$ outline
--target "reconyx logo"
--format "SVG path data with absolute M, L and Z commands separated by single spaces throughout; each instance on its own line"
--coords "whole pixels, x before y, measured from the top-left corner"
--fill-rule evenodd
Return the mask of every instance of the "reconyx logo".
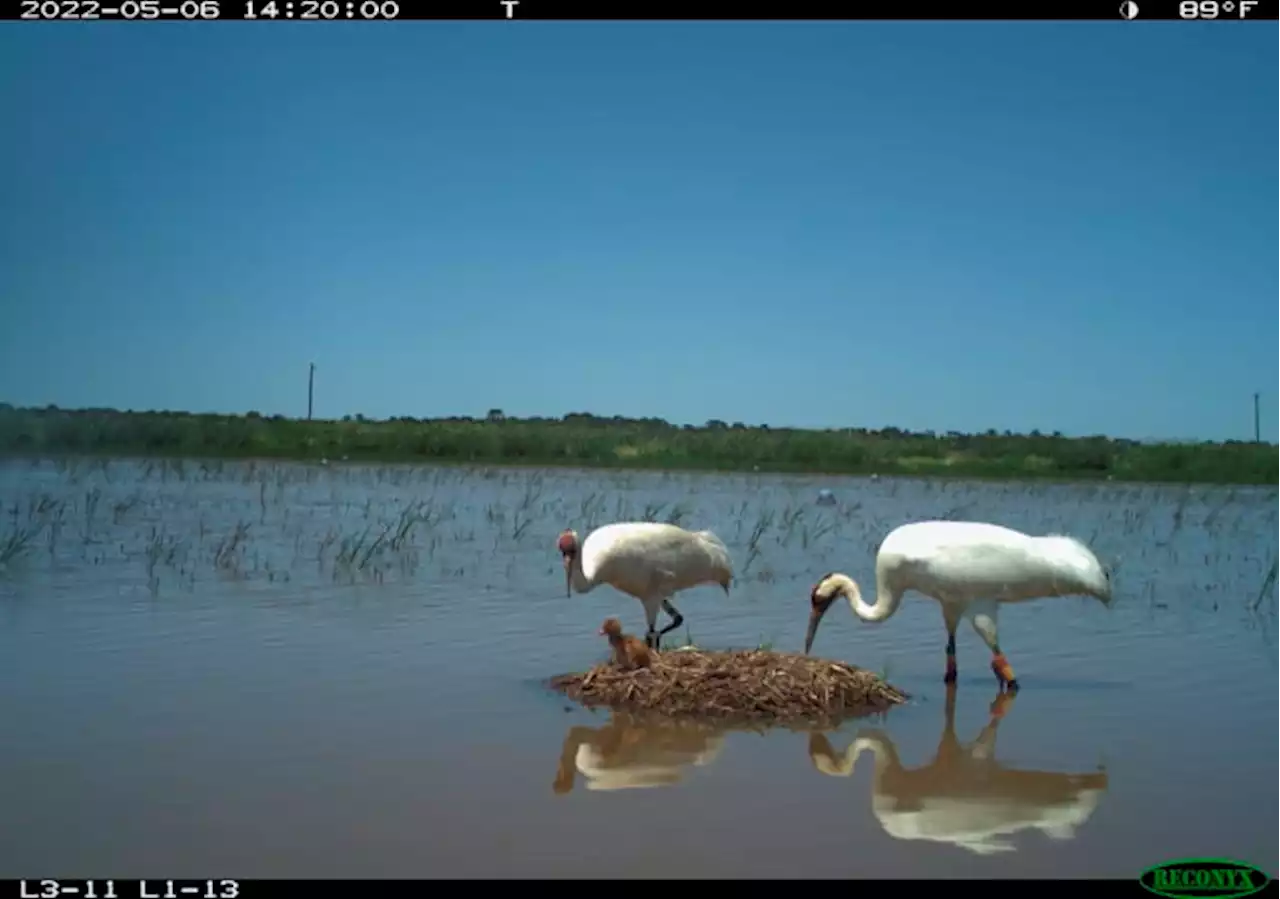
M 1250 895 L 1263 889 L 1270 880 L 1265 872 L 1249 864 L 1232 860 L 1203 858 L 1174 860 L 1146 869 L 1139 877 L 1140 884 L 1153 893 L 1169 899 L 1187 899 L 1191 897 L 1209 899 L 1234 899 Z

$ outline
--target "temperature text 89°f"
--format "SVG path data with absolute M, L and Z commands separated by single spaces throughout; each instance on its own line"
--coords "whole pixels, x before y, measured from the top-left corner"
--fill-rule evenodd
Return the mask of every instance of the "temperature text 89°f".
M 1243 19 L 1248 17 L 1249 12 L 1258 6 L 1258 0 L 1182 0 L 1178 7 L 1179 16 L 1183 19 L 1215 19 L 1227 16 L 1233 16 Z

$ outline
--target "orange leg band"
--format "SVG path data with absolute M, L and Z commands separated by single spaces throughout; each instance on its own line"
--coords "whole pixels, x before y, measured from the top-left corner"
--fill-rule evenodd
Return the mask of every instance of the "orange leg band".
M 998 678 L 1005 683 L 1011 682 L 1016 679 L 1013 670 L 1004 654 L 1000 653 L 993 656 L 992 665 L 992 669 Z

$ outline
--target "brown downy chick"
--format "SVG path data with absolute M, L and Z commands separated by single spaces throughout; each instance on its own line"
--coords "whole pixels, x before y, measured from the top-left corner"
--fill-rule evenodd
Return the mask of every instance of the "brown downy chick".
M 648 667 L 652 661 L 652 651 L 644 642 L 633 636 L 623 633 L 620 621 L 616 618 L 605 619 L 599 633 L 607 637 L 613 651 L 615 664 L 624 668 L 633 668 Z

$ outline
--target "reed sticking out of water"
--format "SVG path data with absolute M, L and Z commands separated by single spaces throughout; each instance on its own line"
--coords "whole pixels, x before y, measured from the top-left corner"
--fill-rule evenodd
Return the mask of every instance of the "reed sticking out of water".
M 55 499 L 47 494 L 41 493 L 29 497 L 26 506 L 24 520 L 21 506 L 15 502 L 8 510 L 10 525 L 7 533 L 0 534 L 0 565 L 9 563 L 33 549 L 37 538 L 45 532 L 51 558 L 57 544 L 66 510 L 66 503 Z
M 713 651 L 687 649 L 657 653 L 650 667 L 627 671 L 608 662 L 581 674 L 566 674 L 551 679 L 550 686 L 587 707 L 606 706 L 621 710 L 730 721 L 832 726 L 847 718 L 879 712 L 906 701 L 907 695 L 868 671 L 847 664 L 800 655 L 762 650 Z
M 1255 600 L 1250 608 L 1256 612 L 1264 600 L 1268 592 L 1276 583 L 1278 572 L 1280 572 L 1280 561 L 1274 559 Z
M 243 549 L 248 537 L 250 526 L 242 521 L 237 523 L 233 530 L 220 541 L 214 552 L 214 564 L 217 569 L 232 572 L 238 571 L 242 562 Z
M 0 537 L 0 564 L 6 563 L 16 558 L 26 552 L 40 529 L 27 526 L 19 526 L 15 525 L 10 532 Z
M 743 566 L 743 574 L 747 574 L 753 563 L 761 553 L 759 545 L 760 541 L 764 535 L 772 526 L 775 514 L 773 509 L 766 509 L 761 511 L 747 543 L 748 550 L 746 560 Z

